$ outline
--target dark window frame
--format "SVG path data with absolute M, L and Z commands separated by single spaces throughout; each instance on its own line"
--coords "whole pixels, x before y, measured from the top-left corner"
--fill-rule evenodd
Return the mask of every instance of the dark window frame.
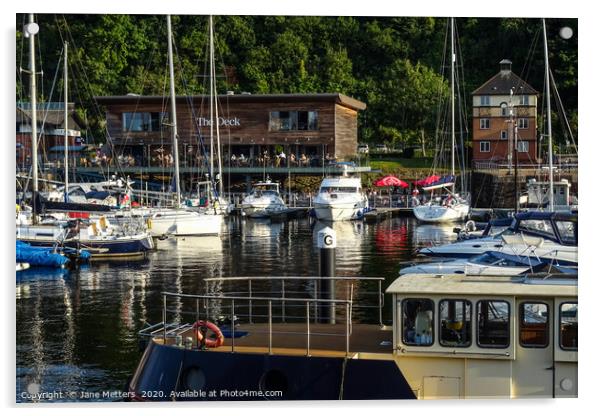
M 437 319 L 439 331 L 438 332 L 438 337 L 439 345 L 445 348 L 470 348 L 473 343 L 473 339 L 472 332 L 474 319 L 473 310 L 473 304 L 470 300 L 463 298 L 444 298 L 439 301 L 438 306 L 438 312 Z M 469 341 L 467 345 L 446 345 L 442 343 L 442 339 L 441 322 L 442 324 L 441 306 L 443 302 L 451 302 L 449 301 L 458 302 L 465 302 L 469 307 L 469 312 L 467 315 L 469 318 L 468 322 L 470 323 L 469 334 Z M 464 320 L 464 324 L 466 324 L 466 320 Z
M 477 301 L 475 309 L 476 325 L 476 344 L 479 348 L 490 349 L 506 349 L 510 347 L 511 343 L 511 323 L 512 315 L 511 306 L 510 302 L 506 300 L 496 299 L 481 299 Z M 506 345 L 493 345 L 481 344 L 480 339 L 480 307 L 480 302 L 495 302 L 506 303 L 508 308 L 507 323 L 507 337 L 508 341 Z
M 562 306 L 566 304 L 573 304 L 578 306 L 578 302 L 576 301 L 567 301 L 559 304 L 558 313 L 559 313 L 558 318 L 559 325 L 558 328 L 558 332 L 559 348 L 564 351 L 578 351 L 578 346 L 573 348 L 571 347 L 564 347 L 562 344 Z M 578 328 L 578 319 L 577 321 L 577 330 Z M 578 341 L 578 332 L 576 338 Z
M 435 326 L 436 316 L 435 303 L 432 299 L 428 298 L 405 298 L 401 300 L 401 340 L 404 345 L 410 346 L 425 347 L 430 347 L 434 345 L 435 341 Z M 420 344 L 413 342 L 407 342 L 405 335 L 405 314 L 406 302 L 409 301 L 426 301 L 430 302 L 431 309 L 432 313 L 431 326 L 431 332 L 432 336 L 430 344 Z
M 524 301 L 519 304 L 518 309 L 519 320 L 518 321 L 518 337 L 519 345 L 524 348 L 543 349 L 547 348 L 550 344 L 550 307 L 548 303 L 541 301 Z M 523 344 L 521 337 L 521 332 L 523 328 L 524 316 L 524 310 L 523 306 L 527 304 L 534 304 L 545 305 L 547 309 L 546 311 L 547 313 L 545 325 L 545 329 L 546 341 L 545 345 L 539 344 Z

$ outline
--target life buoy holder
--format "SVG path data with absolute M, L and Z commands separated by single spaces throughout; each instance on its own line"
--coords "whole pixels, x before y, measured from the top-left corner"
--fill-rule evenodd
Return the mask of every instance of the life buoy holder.
M 201 327 L 205 327 L 214 333 L 214 338 L 207 337 L 204 343 L 206 347 L 211 348 L 216 348 L 222 346 L 224 343 L 224 337 L 221 331 L 218 326 L 211 322 L 207 321 L 199 320 L 193 324 L 193 328 L 196 333 L 197 340 L 202 346 L 203 338 Z

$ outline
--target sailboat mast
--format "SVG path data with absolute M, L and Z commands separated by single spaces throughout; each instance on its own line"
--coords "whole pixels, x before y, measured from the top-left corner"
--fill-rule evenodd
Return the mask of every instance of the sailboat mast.
M 210 126 L 210 180 L 214 182 L 214 150 L 213 129 L 215 121 L 214 120 L 214 105 L 213 101 L 214 87 L 213 68 L 214 62 L 213 27 L 213 23 L 212 14 L 209 17 L 210 51 L 210 55 L 209 57 L 210 63 L 210 121 L 211 119 Z
M 451 21 L 451 88 L 451 93 L 450 97 L 451 105 L 451 165 L 452 175 L 455 177 L 455 89 L 455 53 L 454 30 L 454 19 L 452 16 Z M 452 193 L 455 193 L 455 178 L 454 179 L 454 183 L 452 185 Z
M 32 157 L 32 170 L 33 182 L 32 203 L 34 215 L 32 217 L 33 223 L 37 224 L 36 205 L 36 200 L 39 189 L 38 186 L 38 161 L 37 138 L 37 107 L 36 74 L 35 49 L 35 42 L 34 37 L 37 32 L 35 29 L 34 15 L 33 13 L 29 15 L 29 24 L 26 30 L 26 34 L 29 38 L 29 47 L 30 57 L 29 55 L 30 87 L 31 117 L 31 135 L 32 145 L 31 149 Z
M 216 75 L 214 55 L 214 39 L 213 20 L 211 15 L 210 17 L 210 40 L 211 44 L 210 48 L 211 52 L 211 76 L 213 87 L 211 93 L 213 97 L 212 103 L 215 107 L 215 120 L 211 124 L 215 123 L 216 144 L 217 144 L 216 148 L 218 163 L 218 174 L 220 179 L 219 181 L 218 194 L 220 197 L 223 193 L 223 185 L 221 167 L 222 167 L 220 135 L 219 128 L 219 120 L 218 101 Z
M 545 19 L 542 19 L 543 27 L 545 61 L 545 68 L 546 76 L 545 81 L 546 101 L 547 113 L 548 147 L 549 173 L 549 199 L 548 206 L 550 211 L 554 211 L 554 189 L 553 166 L 553 155 L 552 134 L 551 115 L 550 92 L 550 75 L 548 51 L 548 46 Z
M 173 62 L 172 37 L 171 17 L 167 14 L 168 49 L 170 81 L 170 97 L 172 125 L 172 143 L 174 159 L 174 168 L 176 200 L 176 207 L 180 208 L 180 187 L 179 164 L 178 144 L 177 133 L 176 101 Z
M 69 172 L 68 159 L 68 144 L 69 146 L 68 137 L 68 42 L 64 42 L 64 202 L 67 203 L 68 201 Z

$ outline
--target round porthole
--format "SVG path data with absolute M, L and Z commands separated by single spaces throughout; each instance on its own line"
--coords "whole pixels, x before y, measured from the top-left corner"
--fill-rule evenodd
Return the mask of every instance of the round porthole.
M 261 378 L 259 384 L 260 390 L 265 392 L 268 391 L 277 391 L 282 392 L 282 396 L 284 396 L 288 389 L 288 380 L 286 376 L 282 371 L 275 369 L 271 369 L 264 373 Z
M 198 367 L 194 366 L 187 369 L 185 373 L 183 378 L 185 386 L 188 390 L 194 390 L 198 391 L 204 388 L 206 384 L 206 377 L 203 371 Z
M 573 382 L 572 380 L 568 378 L 565 378 L 560 381 L 560 388 L 564 391 L 568 391 L 572 390 L 573 386 Z

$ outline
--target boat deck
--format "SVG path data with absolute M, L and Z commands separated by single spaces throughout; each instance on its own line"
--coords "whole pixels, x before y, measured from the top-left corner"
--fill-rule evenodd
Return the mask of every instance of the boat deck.
M 235 329 L 236 338 L 232 339 L 229 330 L 225 330 L 225 341 L 222 347 L 207 349 L 211 351 L 247 353 L 270 353 L 269 340 L 270 329 L 268 323 L 260 323 L 256 324 L 239 324 Z M 316 356 L 346 356 L 346 326 L 342 324 L 319 324 L 311 323 L 309 327 L 309 355 Z M 349 355 L 361 352 L 366 353 L 392 353 L 392 331 L 389 326 L 382 328 L 378 325 L 354 324 L 349 339 Z M 308 329 L 306 323 L 272 323 L 272 353 L 283 355 L 308 355 Z M 184 340 L 189 336 L 193 341 L 193 347 L 197 347 L 197 339 L 192 328 L 188 326 L 177 332 Z M 176 340 L 173 332 L 167 339 L 167 345 L 174 345 Z M 156 333 L 155 342 L 163 343 L 162 333 Z

